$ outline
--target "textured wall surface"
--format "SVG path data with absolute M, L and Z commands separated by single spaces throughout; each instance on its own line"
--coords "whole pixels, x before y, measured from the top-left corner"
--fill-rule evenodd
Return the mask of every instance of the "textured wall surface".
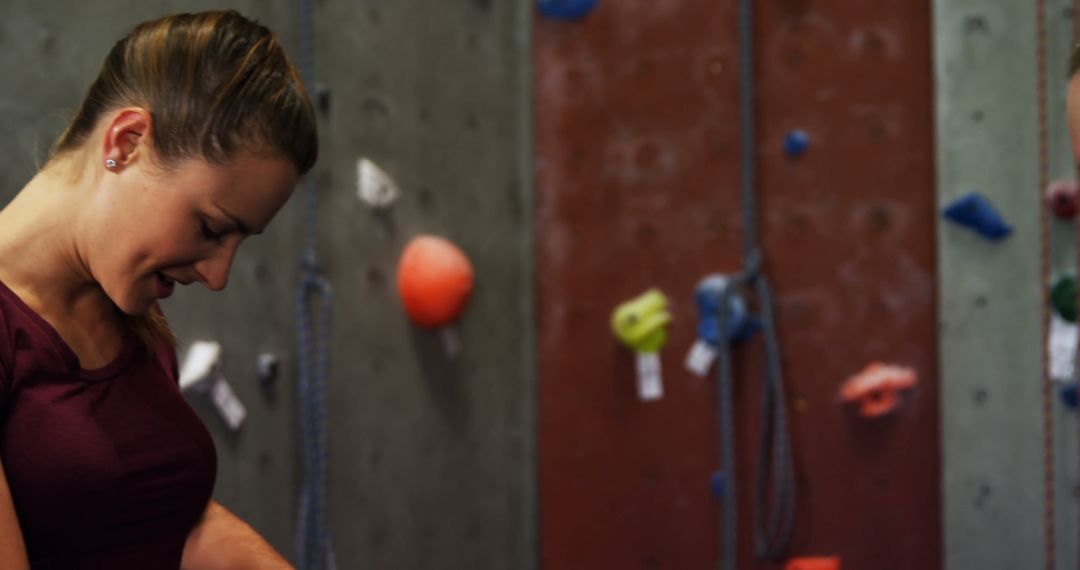
M 317 1 L 317 77 L 329 90 L 329 109 L 321 118 L 322 155 L 316 170 L 321 199 L 320 257 L 336 293 L 329 392 L 329 517 L 340 568 L 529 568 L 536 559 L 533 404 L 531 215 L 528 71 L 529 13 L 524 3 L 475 1 L 353 2 Z M 223 371 L 250 412 L 242 432 L 233 435 L 200 396 L 191 398 L 216 438 L 220 460 L 216 497 L 251 523 L 291 557 L 297 484 L 294 294 L 303 229 L 303 201 L 297 195 L 265 233 L 242 246 L 227 291 L 181 290 L 164 307 L 184 345 L 197 338 L 215 338 L 224 344 Z M 138 21 L 174 11 L 234 7 L 277 30 L 290 53 L 296 53 L 296 4 L 290 1 L 98 2 L 5 0 L 0 7 L 0 167 L 0 196 L 5 202 L 24 185 L 79 99 L 113 42 Z M 445 358 L 439 336 L 415 330 L 406 321 L 395 295 L 395 262 L 406 240 L 422 231 L 453 238 L 472 258 L 477 274 L 476 290 L 459 332 L 464 351 L 455 362 Z M 356 160 L 362 155 L 375 160 L 402 185 L 402 200 L 390 213 L 376 216 L 356 199 Z M 276 353 L 282 360 L 282 376 L 268 391 L 256 382 L 255 361 L 260 352 Z
M 998 246 L 947 223 L 938 228 L 942 413 L 944 566 L 949 569 L 1042 567 L 1046 560 L 1046 535 L 1049 529 L 1044 520 L 1044 464 L 1042 394 L 1040 235 L 1041 190 L 1038 186 L 1037 34 L 1035 3 L 935 1 L 938 202 L 941 206 L 968 192 L 979 191 L 991 200 L 1014 228 L 1014 235 Z M 1064 77 L 1073 34 L 1071 2 L 1047 1 L 1046 6 L 1046 50 L 1048 110 L 1048 158 L 1050 179 L 1073 177 L 1075 168 L 1064 127 Z M 1066 410 L 1055 392 L 1052 404 L 1055 461 L 1054 500 L 1057 568 L 1076 567 L 1076 422 L 1074 413 Z M 1075 269 L 1075 229 L 1051 219 L 1049 225 L 1051 276 Z
M 709 493 L 709 476 L 718 467 L 714 382 L 694 378 L 681 367 L 694 333 L 693 286 L 708 271 L 735 271 L 740 267 L 736 10 L 733 2 L 627 0 L 603 3 L 587 20 L 575 23 L 537 20 L 534 29 L 535 61 L 539 326 L 541 558 L 547 568 L 708 568 L 719 555 L 717 504 Z M 756 2 L 760 155 L 761 232 L 777 295 L 800 498 L 792 555 L 842 555 L 845 568 L 905 569 L 940 566 L 937 348 L 935 323 L 934 190 L 930 4 L 918 3 Z M 674 325 L 662 355 L 666 396 L 657 403 L 640 403 L 635 395 L 633 357 L 612 338 L 607 319 L 616 305 L 653 285 L 673 298 Z M 756 342 L 736 355 L 741 567 L 766 567 L 751 562 L 751 488 L 760 410 L 760 345 Z M 874 359 L 911 366 L 920 374 L 921 384 L 894 417 L 870 423 L 839 402 L 839 384 Z M 781 152 L 782 138 L 793 127 L 808 131 L 813 142 L 806 156 L 790 161 Z

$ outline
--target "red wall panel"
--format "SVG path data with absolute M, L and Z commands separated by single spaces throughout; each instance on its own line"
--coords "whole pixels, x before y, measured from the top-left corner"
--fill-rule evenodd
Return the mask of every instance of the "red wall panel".
M 537 15 L 534 29 L 540 385 L 539 390 L 541 557 L 545 568 L 713 568 L 719 555 L 718 505 L 709 492 L 709 477 L 718 466 L 714 380 L 699 380 L 683 370 L 682 360 L 694 337 L 693 287 L 705 273 L 740 269 L 738 59 L 735 3 L 710 0 L 609 0 L 581 22 L 552 21 Z M 936 363 L 930 3 L 778 1 L 756 2 L 760 223 L 768 271 L 775 289 L 800 497 L 792 555 L 841 554 L 846 570 L 932 569 L 941 565 Z M 633 355 L 614 341 L 608 322 L 615 305 L 655 285 L 671 296 L 675 321 L 663 356 L 666 397 L 652 404 L 636 400 Z M 761 340 L 740 349 L 736 355 L 741 567 L 768 567 L 752 563 L 749 509 L 760 412 Z M 874 423 L 861 419 L 837 400 L 839 384 L 874 359 L 916 367 L 922 383 L 895 416 Z M 782 138 L 792 127 L 809 131 L 813 146 L 798 160 L 782 155 Z

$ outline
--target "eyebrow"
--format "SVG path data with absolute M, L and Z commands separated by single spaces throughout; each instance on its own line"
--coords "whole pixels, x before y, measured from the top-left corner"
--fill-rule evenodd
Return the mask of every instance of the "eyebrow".
M 260 235 L 263 231 L 252 231 L 248 225 L 232 214 L 227 211 L 219 205 L 215 203 L 214 205 L 226 216 L 234 223 L 240 232 L 249 235 Z

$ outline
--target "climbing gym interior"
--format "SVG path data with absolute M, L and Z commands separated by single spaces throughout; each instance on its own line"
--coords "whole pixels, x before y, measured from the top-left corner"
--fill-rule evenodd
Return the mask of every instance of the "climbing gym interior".
M 213 496 L 299 569 L 462 570 L 1060 570 L 1080 567 L 1080 425 L 1077 421 L 1077 174 L 1080 115 L 1075 49 L 1080 17 L 1071 0 L 395 0 L 162 0 L 154 2 L 3 1 L 0 13 L 0 204 L 6 204 L 35 176 L 114 42 L 139 22 L 177 12 L 232 8 L 274 30 L 303 79 L 318 121 L 319 159 L 264 233 L 243 242 L 222 291 L 183 286 L 160 306 L 177 338 L 178 385 L 213 437 L 218 459 Z

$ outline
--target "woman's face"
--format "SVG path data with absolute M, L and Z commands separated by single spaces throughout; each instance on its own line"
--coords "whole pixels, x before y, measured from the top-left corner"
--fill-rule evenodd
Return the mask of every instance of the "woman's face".
M 186 160 L 173 169 L 163 172 L 144 161 L 136 168 L 126 168 L 105 176 L 116 176 L 108 191 L 100 193 L 94 206 L 86 252 L 81 252 L 94 278 L 117 306 L 127 314 L 141 314 L 158 300 L 168 297 L 176 284 L 199 282 L 217 292 L 225 287 L 233 258 L 241 241 L 249 235 L 261 233 L 292 193 L 298 178 L 295 168 L 289 160 L 246 154 L 224 165 L 214 165 L 200 159 Z

